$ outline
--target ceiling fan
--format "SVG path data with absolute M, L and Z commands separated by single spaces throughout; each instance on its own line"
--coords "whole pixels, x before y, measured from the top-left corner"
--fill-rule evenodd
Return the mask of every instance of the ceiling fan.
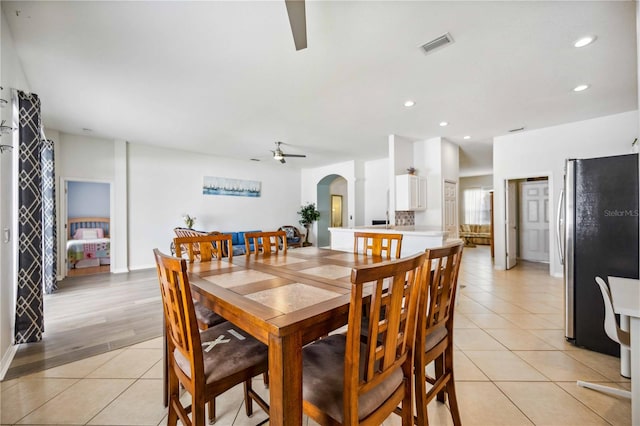
M 272 151 L 274 160 L 277 160 L 284 164 L 285 162 L 286 164 L 285 157 L 291 157 L 306 158 L 306 155 L 300 154 L 285 154 L 279 146 L 283 143 L 278 141 L 274 143 L 276 144 L 276 150 Z
M 287 11 L 295 45 L 297 51 L 307 48 L 306 18 L 305 7 L 305 0 L 285 0 Z

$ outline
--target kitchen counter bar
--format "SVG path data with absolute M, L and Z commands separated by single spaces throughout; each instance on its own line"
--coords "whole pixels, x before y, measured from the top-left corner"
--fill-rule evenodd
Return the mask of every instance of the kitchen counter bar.
M 331 235 L 331 249 L 352 252 L 354 245 L 354 232 L 361 232 L 390 233 L 399 233 L 403 234 L 401 257 L 406 257 L 423 251 L 428 248 L 441 247 L 447 243 L 447 232 L 427 228 L 419 227 L 399 226 L 387 228 L 384 226 L 372 226 L 368 227 L 342 228 L 329 228 Z

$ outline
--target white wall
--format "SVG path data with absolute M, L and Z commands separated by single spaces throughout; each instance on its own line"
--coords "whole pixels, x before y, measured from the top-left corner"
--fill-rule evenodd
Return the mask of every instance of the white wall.
M 387 217 L 387 210 L 391 216 L 394 210 L 393 204 L 388 204 L 389 196 L 389 180 L 387 171 L 389 170 L 389 158 L 385 158 L 377 160 L 369 161 L 365 163 L 365 179 L 364 192 L 365 196 L 364 205 L 364 225 L 371 225 L 372 220 L 385 220 Z
M 505 231 L 504 227 L 505 215 L 504 184 L 505 180 L 537 176 L 549 176 L 551 218 L 555 216 L 558 204 L 558 198 L 563 182 L 565 158 L 587 158 L 625 154 L 630 153 L 631 143 L 638 135 L 638 110 L 624 113 L 499 137 L 494 139 L 494 179 L 495 265 L 496 269 L 505 269 Z M 557 276 L 562 276 L 562 267 L 559 262 L 554 233 L 550 239 L 550 272 Z
M 302 169 L 301 174 L 301 202 L 305 204 L 309 202 L 317 204 L 317 184 L 325 177 L 331 175 L 337 175 L 341 176 L 347 180 L 347 199 L 343 201 L 343 208 L 347 209 L 349 217 L 348 222 L 344 224 L 344 227 L 352 227 L 361 224 L 356 222 L 354 218 L 357 217 L 356 206 L 356 182 L 357 166 L 355 161 L 348 161 L 340 163 L 314 168 Z M 311 241 L 317 241 L 318 230 L 317 229 L 318 224 L 316 221 L 311 228 L 312 236 Z M 364 176 L 358 176 L 359 178 L 364 179 Z
M 388 182 L 390 206 L 389 213 L 390 224 L 395 225 L 395 176 L 402 174 L 406 174 L 409 167 L 418 168 L 414 161 L 414 141 L 393 134 L 388 136 L 389 152 Z
M 17 251 L 15 237 L 17 229 L 16 225 L 14 189 L 17 163 L 17 149 L 0 154 L 0 220 L 0 379 L 3 377 L 15 353 L 15 347 L 12 347 L 15 310 L 15 270 L 17 259 L 15 254 Z M 0 85 L 4 88 L 0 93 L 0 97 L 10 102 L 7 107 L 0 109 L 1 118 L 8 123 L 12 123 L 11 88 L 30 92 L 29 85 L 22 69 L 21 64 L 16 52 L 13 39 L 0 2 L 0 65 Z M 0 144 L 9 145 L 14 145 L 11 135 L 5 135 L 0 138 Z M 11 237 L 10 242 L 4 242 L 3 229 L 10 229 Z
M 114 162 L 114 141 L 106 139 L 82 135 L 75 135 L 47 130 L 47 137 L 57 142 L 56 162 L 57 172 L 57 186 L 56 190 L 58 206 L 57 214 L 58 238 L 58 276 L 62 278 L 66 275 L 65 255 L 66 251 L 64 244 L 66 235 L 65 222 L 67 215 L 63 185 L 63 180 L 99 182 L 109 183 L 111 191 L 109 202 L 111 214 L 116 206 L 113 197 L 115 173 Z M 117 267 L 123 268 L 113 261 L 122 250 L 126 250 L 126 239 L 117 239 L 112 234 L 111 249 L 112 261 L 111 270 L 120 272 L 127 271 L 125 266 L 123 271 Z M 117 223 L 111 223 L 111 232 L 118 230 Z
M 297 223 L 300 204 L 300 172 L 280 165 L 255 163 L 169 149 L 165 149 L 137 144 L 129 144 L 128 155 L 128 168 L 129 206 L 128 221 L 129 243 L 129 269 L 136 269 L 153 267 L 152 248 L 158 248 L 166 252 L 173 237 L 173 227 L 184 226 L 182 215 L 187 213 L 198 218 L 193 228 L 212 231 L 274 230 L 285 224 Z M 262 181 L 262 192 L 260 198 L 202 195 L 203 176 L 209 176 Z

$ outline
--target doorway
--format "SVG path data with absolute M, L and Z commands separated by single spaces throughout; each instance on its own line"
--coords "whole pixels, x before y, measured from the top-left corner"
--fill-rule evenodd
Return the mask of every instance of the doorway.
M 328 228 L 333 226 L 332 202 L 334 196 L 340 196 L 343 201 L 348 199 L 348 181 L 343 177 L 336 174 L 331 174 L 321 179 L 317 185 L 317 208 L 320 213 L 320 217 L 317 223 L 317 247 L 329 247 L 331 240 Z M 342 203 L 341 212 L 341 218 L 342 224 L 348 223 L 348 210 Z
M 550 243 L 549 204 L 549 182 L 548 177 L 532 177 L 505 181 L 505 227 L 506 269 L 510 269 L 516 266 L 518 260 L 547 263 L 549 262 Z
M 64 223 L 63 243 L 64 251 L 64 276 L 70 276 L 87 275 L 110 272 L 111 249 L 110 244 L 111 226 L 111 182 L 97 181 L 87 181 L 72 179 L 63 179 L 64 199 L 62 204 Z M 87 240 L 87 244 L 81 244 L 77 241 L 71 249 L 69 242 L 74 240 Z M 95 235 L 87 236 L 87 229 L 96 229 Z M 81 235 L 77 232 L 79 228 L 85 231 Z

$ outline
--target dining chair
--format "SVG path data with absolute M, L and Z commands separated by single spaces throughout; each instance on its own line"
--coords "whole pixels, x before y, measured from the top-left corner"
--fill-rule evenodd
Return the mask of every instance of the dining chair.
M 215 397 L 240 383 L 244 383 L 245 408 L 247 416 L 253 415 L 253 400 L 268 413 L 269 408 L 266 402 L 252 389 L 251 383 L 252 377 L 268 371 L 268 348 L 263 344 L 230 323 L 226 322 L 200 332 L 197 326 L 185 260 L 163 254 L 157 249 L 153 249 L 156 263 L 165 316 L 168 350 L 166 354 L 169 362 L 169 409 L 167 425 L 176 426 L 178 418 L 185 425 L 203 426 L 205 422 L 205 404 L 210 401 L 209 418 L 210 423 L 215 422 Z M 192 404 L 186 407 L 180 402 L 180 385 L 191 394 Z M 193 418 L 187 417 L 190 412 Z
M 244 234 L 245 244 L 245 250 L 247 255 L 254 254 L 258 254 L 269 255 L 273 253 L 278 253 L 281 249 L 285 254 L 287 250 L 287 236 L 285 231 L 272 231 L 268 232 L 252 232 Z
M 401 404 L 400 414 L 404 426 L 413 425 L 412 378 L 412 354 L 414 342 L 418 301 L 424 282 L 423 267 L 427 254 L 421 253 L 408 258 L 353 268 L 351 275 L 351 293 L 347 333 L 343 334 L 332 334 L 303 348 L 303 407 L 305 414 L 321 425 L 380 425 Z M 368 310 L 370 320 L 367 325 L 369 338 L 363 342 L 361 338 L 361 321 L 363 308 Z M 384 281 L 390 282 L 385 292 Z
M 436 395 L 438 401 L 444 402 L 446 393 L 453 422 L 457 426 L 461 424 L 455 389 L 453 358 L 454 349 L 453 334 L 454 310 L 458 276 L 463 249 L 463 242 L 452 245 L 426 250 L 425 274 L 426 278 L 426 293 L 420 298 L 414 358 L 414 371 L 417 415 L 415 424 L 428 426 L 427 405 Z M 435 360 L 435 378 L 426 374 L 426 366 Z M 430 386 L 427 390 L 427 382 Z
M 298 228 L 292 225 L 283 225 L 277 230 L 286 232 L 287 247 L 303 247 L 303 236 L 298 229 Z
M 403 235 L 395 233 L 383 233 L 361 232 L 354 232 L 354 253 L 360 253 L 375 256 L 383 256 L 387 259 L 391 259 L 392 250 L 394 259 L 400 259 L 401 247 Z M 362 242 L 362 250 L 360 250 L 360 242 Z
M 182 237 L 177 237 L 173 239 L 176 252 L 176 257 L 182 257 L 182 250 L 186 248 L 189 263 L 194 264 L 189 266 L 190 270 L 193 272 L 206 268 L 212 268 L 210 262 L 214 259 L 220 261 L 223 257 L 224 245 L 229 255 L 229 262 L 232 258 L 232 236 L 223 234 L 217 233 L 216 234 Z M 197 301 L 194 301 L 194 306 L 198 323 L 200 329 L 206 329 L 226 320 Z M 198 262 L 194 263 L 196 258 L 195 254 L 196 248 L 198 252 Z
M 197 237 L 202 236 L 220 234 L 216 231 L 201 231 L 192 229 L 192 228 L 177 227 L 173 229 L 177 237 Z M 196 244 L 192 245 L 192 251 L 191 255 L 195 258 L 198 258 L 200 254 L 199 246 L 196 242 Z M 176 252 L 175 244 L 172 240 L 171 249 L 172 254 Z M 181 251 L 186 252 L 186 247 L 183 247 Z
M 596 275 L 595 280 L 601 292 L 604 304 L 605 313 L 604 322 L 604 326 L 605 332 L 610 339 L 620 344 L 622 348 L 630 349 L 630 336 L 629 332 L 620 329 L 617 323 L 614 311 L 612 299 L 610 291 L 605 281 L 600 277 Z M 610 387 L 595 383 L 582 381 L 578 380 L 577 383 L 578 386 L 626 398 L 631 399 L 631 392 L 627 390 Z

